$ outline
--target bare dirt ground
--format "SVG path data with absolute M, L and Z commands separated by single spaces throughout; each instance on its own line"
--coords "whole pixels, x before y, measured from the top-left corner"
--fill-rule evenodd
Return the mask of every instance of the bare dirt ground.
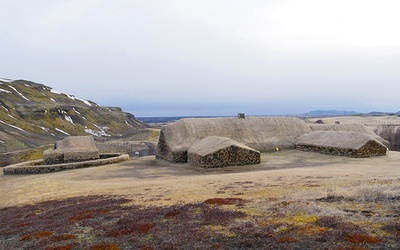
M 207 228 L 202 227 L 202 233 L 211 231 L 216 235 L 234 241 L 246 235 L 251 231 L 264 230 L 267 224 L 273 228 L 269 237 L 282 249 L 290 249 L 296 246 L 300 249 L 313 248 L 322 244 L 328 249 L 395 249 L 400 246 L 398 239 L 400 235 L 400 152 L 388 152 L 387 156 L 366 158 L 350 158 L 293 150 L 262 154 L 261 165 L 233 167 L 217 169 L 205 169 L 184 164 L 172 164 L 149 157 L 135 159 L 118 164 L 39 175 L 13 176 L 0 175 L 0 208 L 12 207 L 16 209 L 30 204 L 36 204 L 47 201 L 94 195 L 123 197 L 130 201 L 123 206 L 138 206 L 142 208 L 184 206 L 188 204 L 200 204 L 211 199 L 220 198 L 224 209 L 244 213 L 248 219 L 237 220 L 229 224 L 206 224 Z M 144 249 L 193 247 L 195 245 L 183 245 L 173 247 L 156 242 L 148 235 L 147 241 L 139 246 Z M 196 245 L 197 247 L 219 249 L 236 248 L 217 237 L 219 241 L 215 242 L 210 238 L 211 245 Z M 257 228 L 248 232 L 244 229 L 237 231 L 237 223 L 245 222 Z M 244 242 L 240 241 L 238 249 L 253 248 L 260 243 Z M 126 245 L 114 249 L 129 249 L 132 243 L 118 239 Z M 229 200 L 246 202 L 231 206 L 223 201 Z M 154 222 L 145 233 L 149 233 L 157 227 Z M 349 233 L 343 229 L 344 225 L 351 225 Z M 77 248 L 87 245 L 74 242 Z M 254 235 L 248 238 L 259 239 Z M 56 228 L 48 234 L 54 234 Z M 335 243 L 340 248 L 333 248 Z

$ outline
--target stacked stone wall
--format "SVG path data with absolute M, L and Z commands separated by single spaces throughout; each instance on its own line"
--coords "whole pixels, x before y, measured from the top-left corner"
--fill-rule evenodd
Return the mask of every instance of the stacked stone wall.
M 225 148 L 204 156 L 199 155 L 195 153 L 189 152 L 188 155 L 188 162 L 193 165 L 208 168 L 214 168 L 230 166 L 238 166 L 247 165 L 260 164 L 261 160 L 261 153 L 255 150 L 250 150 L 242 148 L 235 146 L 230 146 Z
M 3 168 L 3 174 L 6 175 L 35 174 L 40 174 L 56 172 L 67 170 L 82 168 L 104 165 L 108 164 L 112 164 L 124 161 L 129 160 L 129 155 L 125 154 L 102 154 L 100 159 L 80 162 L 65 163 L 59 164 L 47 165 L 43 165 L 43 161 L 41 160 L 30 161 L 12 165 Z
M 373 141 L 371 141 L 367 143 L 362 147 L 358 149 L 353 149 L 339 148 L 322 146 L 310 145 L 301 144 L 296 146 L 297 149 L 304 151 L 308 151 L 321 153 L 334 155 L 345 156 L 353 157 L 358 158 L 374 156 L 381 156 L 386 155 L 386 149 L 384 146 Z

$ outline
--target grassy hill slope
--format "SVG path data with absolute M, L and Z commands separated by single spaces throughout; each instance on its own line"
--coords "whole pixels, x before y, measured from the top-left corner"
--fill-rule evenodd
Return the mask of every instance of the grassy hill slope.
M 119 108 L 111 107 L 102 107 L 91 101 L 84 100 L 68 94 L 62 93 L 45 85 L 23 80 L 12 81 L 7 79 L 0 78 L 0 153 L 30 148 L 47 144 L 63 138 L 69 135 L 92 135 L 96 138 L 118 138 L 147 127 L 147 125 L 137 119 L 131 114 L 124 112 Z

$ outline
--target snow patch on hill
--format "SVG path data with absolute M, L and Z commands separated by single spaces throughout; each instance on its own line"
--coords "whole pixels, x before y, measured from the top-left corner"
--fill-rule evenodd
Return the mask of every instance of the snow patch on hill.
M 74 100 L 78 100 L 83 102 L 84 103 L 89 106 L 93 106 L 88 101 L 80 98 L 78 98 L 74 96 L 67 95 L 70 99 Z
M 54 89 L 50 89 L 50 92 L 56 94 L 61 94 L 63 93 L 59 91 Z M 46 90 L 46 88 L 42 88 L 45 90 Z
M 62 110 L 58 110 L 59 114 L 61 112 L 64 116 L 65 120 L 69 122 L 74 125 L 75 125 L 72 119 L 68 114 L 66 111 Z
M 28 101 L 31 101 L 27 98 L 15 88 L 13 86 L 9 85 L 8 87 L 10 87 L 12 89 L 19 95 L 24 99 Z
M 21 131 L 26 132 L 26 131 L 21 128 L 18 127 L 7 123 L 1 120 L 0 119 L 0 123 L 4 124 L 5 125 L 9 126 L 13 128 Z
M 13 80 L 5 78 L 0 78 L 0 84 L 3 84 L 1 82 L 9 83 L 13 82 Z
M 130 127 L 134 127 L 129 123 L 127 123 L 129 122 L 125 120 L 125 124 Z
M 77 100 L 81 101 L 87 105 L 89 106 L 93 106 L 92 105 L 89 101 L 76 97 L 72 95 L 69 95 L 65 93 L 63 93 L 59 91 L 54 89 L 50 89 L 50 92 L 56 94 L 62 94 L 66 95 L 69 98 L 73 100 Z
M 85 130 L 86 133 L 99 137 L 106 136 L 112 136 L 108 134 L 107 135 L 107 130 L 110 128 L 106 127 L 102 127 L 94 124 L 92 124 L 100 130 L 97 131 L 87 128 Z
M 6 90 L 0 88 L 0 92 L 4 92 L 10 94 L 13 92 Z
M 51 131 L 47 128 L 42 126 L 40 126 L 41 129 L 47 132 L 49 132 Z
M 55 130 L 66 135 L 70 136 L 70 134 L 60 129 L 56 128 L 55 129 Z
M 69 122 L 70 122 L 70 123 L 75 125 L 71 117 L 67 115 L 65 115 L 65 120 Z

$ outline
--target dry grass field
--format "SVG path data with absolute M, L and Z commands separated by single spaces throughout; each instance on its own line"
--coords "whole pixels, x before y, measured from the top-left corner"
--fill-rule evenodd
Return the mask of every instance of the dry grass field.
M 400 117 L 398 116 L 340 116 L 336 117 L 319 117 L 321 118 L 316 117 L 307 119 L 309 121 L 314 123 L 318 120 L 322 120 L 325 124 L 335 124 L 335 122 L 340 122 L 340 124 L 360 124 L 368 126 L 389 125 L 400 125 Z
M 184 164 L 172 164 L 149 157 L 136 159 L 118 164 L 39 175 L 13 176 L 0 176 L 0 249 L 222 249 L 400 249 L 400 152 L 388 152 L 388 156 L 368 158 L 350 158 L 291 150 L 263 154 L 261 165 L 234 167 L 218 169 L 205 169 Z

